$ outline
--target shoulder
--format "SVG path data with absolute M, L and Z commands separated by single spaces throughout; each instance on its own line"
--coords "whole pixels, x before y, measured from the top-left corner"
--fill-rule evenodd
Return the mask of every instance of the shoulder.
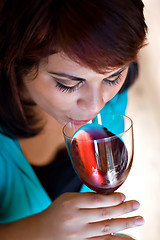
M 43 210 L 48 207 L 51 201 L 46 193 L 43 188 L 38 179 L 31 166 L 23 154 L 19 144 L 18 140 L 10 137 L 0 132 L 0 223 L 4 223 L 17 220 L 24 217 L 34 214 Z
M 11 155 L 11 152 L 12 154 L 14 149 L 14 152 L 18 150 L 17 138 L 16 140 L 16 138 L 12 138 L 11 136 L 7 134 L 8 133 L 1 129 L 0 127 L 0 159 L 5 158 L 7 158 L 8 155 Z
M 0 185 L 1 187 L 7 183 L 7 181 L 13 177 L 13 173 L 15 168 L 16 170 L 18 159 L 18 155 L 19 155 L 21 150 L 20 149 L 18 146 L 17 141 L 18 143 L 17 139 L 12 138 L 8 135 L 0 128 Z
M 6 176 L 7 169 L 9 169 L 8 165 L 9 163 L 8 161 L 11 150 L 12 152 L 10 145 L 11 147 L 11 143 L 13 146 L 13 139 L 11 139 L 6 135 L 5 134 L 1 129 L 0 127 L 0 185 L 3 185 L 3 179 L 5 179 L 5 174 Z

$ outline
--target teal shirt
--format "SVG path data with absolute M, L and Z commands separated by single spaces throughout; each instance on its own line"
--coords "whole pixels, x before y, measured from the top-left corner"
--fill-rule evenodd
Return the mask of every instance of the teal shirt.
M 0 223 L 7 223 L 35 214 L 44 210 L 51 204 L 51 200 L 43 187 L 40 182 L 31 166 L 23 154 L 21 148 L 17 139 L 12 139 L 0 133 Z M 111 112 L 125 114 L 126 107 L 127 103 L 127 91 L 120 94 L 117 94 L 112 100 L 108 102 L 102 110 L 106 112 L 106 114 Z M 83 185 L 81 189 L 81 192 L 91 191 L 87 186 Z

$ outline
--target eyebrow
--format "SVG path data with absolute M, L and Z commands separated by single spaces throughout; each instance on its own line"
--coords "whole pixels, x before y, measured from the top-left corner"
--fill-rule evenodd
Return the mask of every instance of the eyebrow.
M 75 76 L 69 75 L 65 73 L 49 72 L 51 71 L 48 72 L 48 73 L 62 77 L 65 77 L 71 79 L 69 80 L 78 81 L 85 81 L 86 79 Z
M 129 65 L 126 65 L 121 68 L 116 72 L 107 77 L 107 78 L 116 77 L 117 76 L 125 70 L 128 66 Z
M 53 75 L 57 75 L 57 76 L 69 78 L 70 80 L 77 81 L 85 81 L 86 79 L 71 75 L 64 73 L 60 73 L 49 71 L 48 73 L 52 74 Z M 116 72 L 105 78 L 117 77 L 115 76 L 117 76 L 122 72 L 129 66 L 127 65 L 126 65 L 120 69 Z

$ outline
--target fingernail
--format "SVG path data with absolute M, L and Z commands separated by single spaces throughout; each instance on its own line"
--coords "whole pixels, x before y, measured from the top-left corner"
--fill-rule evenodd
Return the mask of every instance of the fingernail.
M 136 217 L 135 221 L 135 225 L 138 226 L 140 226 L 144 224 L 144 219 L 141 217 Z
M 121 194 L 121 198 L 123 202 L 126 198 L 127 197 L 123 194 Z
M 136 201 L 134 201 L 133 204 L 133 209 L 135 210 L 139 208 L 140 207 L 140 203 Z

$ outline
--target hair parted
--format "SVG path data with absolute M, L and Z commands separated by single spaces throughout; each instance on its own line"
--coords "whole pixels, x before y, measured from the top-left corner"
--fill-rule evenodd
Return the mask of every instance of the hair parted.
M 143 11 L 144 6 L 141 0 L 59 0 L 1 0 L 0 3 L 0 125 L 3 126 L 16 136 L 21 137 L 28 137 L 36 135 L 41 129 L 35 129 L 36 119 L 32 110 L 34 107 L 34 103 L 25 102 L 22 95 L 23 83 L 23 76 L 28 73 L 33 68 L 38 69 L 40 61 L 48 56 L 57 52 L 63 52 L 71 59 L 84 66 L 88 67 L 97 72 L 101 73 L 105 72 L 107 68 L 114 67 L 119 67 L 134 61 L 140 48 L 145 44 L 146 33 L 147 29 L 144 18 Z

